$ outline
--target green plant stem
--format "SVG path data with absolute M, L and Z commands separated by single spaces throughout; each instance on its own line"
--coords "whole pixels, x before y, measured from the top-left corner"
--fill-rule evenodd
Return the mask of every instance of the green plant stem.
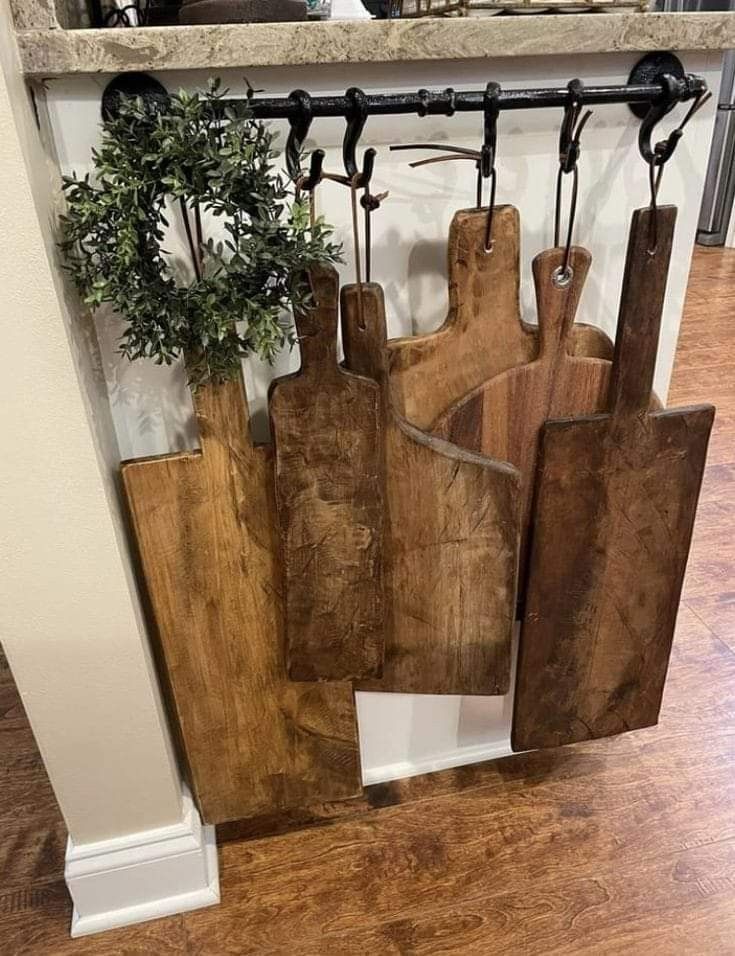
M 195 216 L 196 242 L 196 248 L 198 256 L 199 268 L 200 275 L 204 275 L 204 261 L 203 257 L 204 241 L 201 214 L 200 209 L 200 205 L 197 201 L 194 206 Z
M 179 201 L 187 239 L 196 280 L 200 281 L 202 277 L 199 262 L 191 229 L 191 225 L 189 219 L 188 210 L 185 199 L 182 197 Z

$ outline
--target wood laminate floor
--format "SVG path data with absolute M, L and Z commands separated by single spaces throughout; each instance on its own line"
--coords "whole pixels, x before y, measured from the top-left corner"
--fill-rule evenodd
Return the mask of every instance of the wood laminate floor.
M 68 939 L 70 906 L 62 879 L 65 831 L 8 669 L 0 671 L 0 954 L 272 954 L 524 954 L 735 954 L 735 251 L 699 250 L 695 257 L 670 404 L 713 401 L 718 411 L 661 722 L 657 728 L 553 752 L 535 753 L 375 788 L 353 803 L 317 808 L 299 821 L 261 820 L 220 830 L 222 904 L 218 907 L 77 941 Z

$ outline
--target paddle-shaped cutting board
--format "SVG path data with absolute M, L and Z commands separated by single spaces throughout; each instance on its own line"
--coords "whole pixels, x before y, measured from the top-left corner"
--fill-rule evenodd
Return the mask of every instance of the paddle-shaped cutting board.
M 606 408 L 610 367 L 610 361 L 570 355 L 570 340 L 579 301 L 590 266 L 592 256 L 584 249 L 573 246 L 570 256 L 571 277 L 567 284 L 558 284 L 555 275 L 563 264 L 564 250 L 560 248 L 540 252 L 533 261 L 539 328 L 539 355 L 530 363 L 514 367 L 484 383 L 450 408 L 435 424 L 434 432 L 447 440 L 493 458 L 510 462 L 521 471 L 523 536 L 520 567 L 525 567 L 525 543 L 529 523 L 540 429 L 548 418 L 601 411 Z
M 338 276 L 332 267 L 318 267 L 310 272 L 314 304 L 295 317 L 301 352 L 301 370 L 274 381 L 269 398 L 272 437 L 275 448 L 276 496 L 284 570 L 288 673 L 293 680 L 334 680 L 379 677 L 382 669 L 384 616 L 382 574 L 383 503 L 381 399 L 377 383 L 341 368 L 337 362 Z
M 200 812 L 207 823 L 218 823 L 359 794 L 361 787 L 358 740 L 351 685 L 290 683 L 286 676 L 280 575 L 271 450 L 253 446 L 242 380 L 215 386 L 202 386 L 194 396 L 202 450 L 124 463 L 123 479 L 156 624 L 160 669 Z
M 342 332 L 347 366 L 378 381 L 383 392 L 385 424 L 386 533 L 385 538 L 386 644 L 383 680 L 359 684 L 362 689 L 411 693 L 496 695 L 506 693 L 509 685 L 511 638 L 514 617 L 519 537 L 519 474 L 507 464 L 489 461 L 418 430 L 392 411 L 388 395 L 385 311 L 381 286 L 362 285 L 362 312 L 358 307 L 358 288 L 350 285 L 342 290 Z
M 710 406 L 648 411 L 676 213 L 674 206 L 660 207 L 656 254 L 648 254 L 650 209 L 637 210 L 633 215 L 622 292 L 612 380 L 610 414 L 547 423 L 544 428 L 526 609 L 522 630 L 512 739 L 515 750 L 554 746 L 645 727 L 657 722 L 714 409 Z
M 521 321 L 519 295 L 520 273 L 520 223 L 518 209 L 508 205 L 494 207 L 493 228 L 494 245 L 491 253 L 484 250 L 487 210 L 464 210 L 456 212 L 450 228 L 448 246 L 449 309 L 445 323 L 436 331 L 425 335 L 394 339 L 388 342 L 391 395 L 394 407 L 420 429 L 432 430 L 435 422 L 448 407 L 491 378 L 514 366 L 531 362 L 538 353 L 537 327 Z M 572 331 L 570 349 L 573 354 L 611 359 L 612 343 L 606 334 L 597 328 L 577 323 Z

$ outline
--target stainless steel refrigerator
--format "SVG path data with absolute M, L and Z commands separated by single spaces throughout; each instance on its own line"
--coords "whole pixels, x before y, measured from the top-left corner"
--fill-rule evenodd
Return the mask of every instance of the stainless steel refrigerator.
M 735 197 L 735 51 L 728 51 L 723 54 L 720 92 L 698 226 L 697 242 L 704 245 L 724 245 L 728 231 Z M 735 0 L 654 0 L 654 9 L 670 12 L 714 12 L 735 9 Z
M 728 232 L 735 196 L 735 51 L 727 51 L 723 56 L 721 85 L 709 162 L 706 176 L 697 234 L 697 242 L 703 245 L 715 246 L 724 244 Z

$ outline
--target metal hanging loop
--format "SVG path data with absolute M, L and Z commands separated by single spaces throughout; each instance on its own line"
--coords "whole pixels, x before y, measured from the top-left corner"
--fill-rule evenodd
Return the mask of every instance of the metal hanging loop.
M 569 99 L 564 109 L 564 116 L 559 133 L 559 166 L 556 185 L 554 230 L 554 246 L 559 248 L 561 229 L 561 213 L 563 182 L 564 176 L 572 175 L 572 185 L 563 263 L 555 276 L 555 283 L 560 286 L 567 285 L 571 278 L 570 259 L 574 224 L 576 216 L 578 193 L 578 162 L 581 150 L 580 138 L 584 128 L 592 114 L 591 110 L 583 111 L 583 84 L 578 78 L 568 83 Z
M 668 74 L 661 77 L 662 93 L 661 97 L 652 103 L 641 124 L 638 140 L 639 150 L 649 169 L 650 208 L 652 212 L 650 219 L 648 252 L 649 256 L 655 256 L 658 245 L 658 196 L 664 167 L 673 154 L 684 132 L 685 127 L 695 114 L 707 103 L 711 96 L 709 91 L 703 90 L 696 94 L 681 123 L 665 138 L 652 145 L 651 140 L 654 129 L 663 117 L 670 112 L 686 92 L 687 86 L 684 82 Z
M 496 83 L 488 83 L 483 98 L 483 143 L 480 153 L 480 160 L 478 164 L 478 208 L 482 208 L 481 204 L 482 180 L 490 179 L 490 191 L 486 223 L 484 245 L 485 252 L 491 252 L 493 247 L 492 230 L 497 181 L 496 163 L 497 145 L 497 126 L 500 110 L 500 100 L 501 86 Z
M 368 116 L 367 101 L 364 93 L 357 88 L 351 88 L 345 93 L 350 105 L 346 116 L 347 124 L 342 149 L 345 174 L 325 172 L 319 165 L 319 181 L 329 180 L 349 188 L 352 213 L 352 225 L 358 298 L 359 321 L 362 328 L 362 288 L 363 280 L 361 247 L 358 220 L 358 191 L 363 190 L 359 203 L 364 212 L 364 229 L 365 281 L 370 281 L 371 275 L 372 231 L 371 215 L 378 209 L 388 193 L 373 194 L 370 188 L 377 153 L 374 148 L 367 148 L 363 156 L 362 169 L 358 168 L 356 154 L 360 136 L 364 128 Z
M 492 230 L 497 180 L 497 176 L 495 163 L 497 150 L 497 123 L 500 111 L 501 86 L 492 82 L 487 84 L 483 97 L 483 143 L 479 150 L 449 144 L 425 143 L 390 145 L 390 151 L 421 149 L 437 150 L 450 155 L 431 157 L 409 163 L 411 168 L 443 162 L 461 160 L 472 160 L 475 164 L 477 172 L 475 198 L 475 206 L 479 209 L 483 209 L 482 196 L 484 180 L 490 180 L 490 190 L 483 249 L 489 253 L 493 248 Z M 452 113 L 454 110 L 455 90 L 448 90 L 452 95 Z
M 663 163 L 657 165 L 655 152 L 649 163 L 649 180 L 651 216 L 649 220 L 649 239 L 647 252 L 650 257 L 656 254 L 658 246 L 658 194 L 664 167 Z
M 346 115 L 347 124 L 342 149 L 345 178 L 332 177 L 334 181 L 342 182 L 350 187 L 356 215 L 356 191 L 361 188 L 364 192 L 360 198 L 360 204 L 364 212 L 365 252 L 365 271 L 366 281 L 370 281 L 372 239 L 371 216 L 380 206 L 383 199 L 387 197 L 387 192 L 376 195 L 371 192 L 370 188 L 377 152 L 372 148 L 365 149 L 362 162 L 362 169 L 358 168 L 357 155 L 357 148 L 369 114 L 367 97 L 363 91 L 355 86 L 347 90 L 345 95 L 349 105 Z M 359 242 L 355 238 L 356 258 L 360 259 Z M 358 264 L 358 286 L 362 283 Z M 356 227 L 353 222 L 353 231 L 357 238 Z

